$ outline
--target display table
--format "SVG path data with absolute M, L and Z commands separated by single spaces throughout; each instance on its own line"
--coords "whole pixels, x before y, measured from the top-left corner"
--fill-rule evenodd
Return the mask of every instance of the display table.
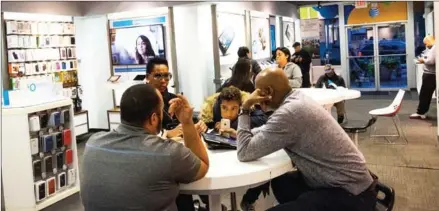
M 210 167 L 208 172 L 205 177 L 195 182 L 188 184 L 180 184 L 180 192 L 187 194 L 208 194 L 209 196 L 210 210 L 217 211 L 221 211 L 221 194 L 234 192 L 238 189 L 245 188 L 250 188 L 254 187 L 293 170 L 293 166 L 291 160 L 284 150 L 281 150 L 252 162 L 240 162 L 237 157 L 237 150 L 216 150 L 212 151 L 208 150 Z
M 81 110 L 83 111 L 75 112 L 74 115 L 75 132 L 76 136 L 77 136 L 85 134 L 89 132 L 89 124 L 88 111 L 86 110 Z

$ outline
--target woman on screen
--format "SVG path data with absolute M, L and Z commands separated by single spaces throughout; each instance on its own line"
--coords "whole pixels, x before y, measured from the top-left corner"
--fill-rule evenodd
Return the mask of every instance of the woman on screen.
M 155 54 L 150 41 L 146 36 L 142 35 L 141 35 L 137 38 L 136 42 L 136 46 L 135 51 L 137 64 L 146 64 L 149 58 L 155 57 Z

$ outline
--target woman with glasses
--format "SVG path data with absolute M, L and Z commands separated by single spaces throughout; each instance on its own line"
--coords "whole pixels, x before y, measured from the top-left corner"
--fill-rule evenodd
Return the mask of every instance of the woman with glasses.
M 158 90 L 159 90 L 163 98 L 164 104 L 162 124 L 162 129 L 166 130 L 166 134 L 167 138 L 181 137 L 183 134 L 182 128 L 179 122 L 175 116 L 173 118 L 168 112 L 170 106 L 169 101 L 174 98 L 176 98 L 175 94 L 168 92 L 167 88 L 171 79 L 172 79 L 172 75 L 169 71 L 168 65 L 168 61 L 165 59 L 156 57 L 149 60 L 147 66 L 146 71 L 146 75 L 148 83 L 150 84 Z M 196 124 L 196 127 L 200 132 L 204 132 L 207 128 L 202 121 Z

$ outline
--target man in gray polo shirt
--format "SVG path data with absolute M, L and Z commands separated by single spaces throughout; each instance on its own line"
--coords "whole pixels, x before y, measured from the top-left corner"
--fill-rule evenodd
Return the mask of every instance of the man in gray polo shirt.
M 299 90 L 293 91 L 288 84 L 288 78 L 281 69 L 268 69 L 261 72 L 256 79 L 256 91 L 249 96 L 242 106 L 241 114 L 239 118 L 237 137 L 238 141 L 238 160 L 243 161 L 252 161 L 282 149 L 286 151 L 298 169 L 298 173 L 284 175 L 272 180 L 272 186 L 273 192 L 280 205 L 271 210 L 305 211 L 373 211 L 376 200 L 376 193 L 374 189 L 375 182 L 367 168 L 365 160 L 362 154 L 335 120 L 324 108 Z M 249 110 L 256 103 L 275 110 L 264 126 L 250 130 Z
M 182 125 L 184 140 L 184 145 L 171 140 L 166 140 L 156 135 L 161 131 L 164 103 L 159 91 L 148 84 L 139 84 L 128 88 L 122 95 L 120 107 L 121 123 L 117 129 L 107 132 L 94 134 L 87 142 L 83 158 L 81 176 L 81 191 L 82 201 L 86 211 L 130 210 L 177 211 L 176 200 L 179 190 L 178 183 L 189 183 L 204 177 L 208 170 L 209 162 L 206 149 L 194 125 L 192 118 L 193 111 L 184 96 L 178 96 L 170 101 L 169 113 L 176 116 Z M 189 206 L 181 209 L 186 211 L 194 208 L 189 202 Z

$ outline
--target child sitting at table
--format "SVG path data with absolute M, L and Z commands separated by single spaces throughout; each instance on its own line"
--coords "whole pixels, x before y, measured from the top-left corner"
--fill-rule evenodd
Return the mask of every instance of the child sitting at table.
M 199 117 L 200 121 L 203 121 L 210 129 L 214 129 L 223 135 L 233 137 L 231 138 L 236 138 L 239 114 L 241 105 L 243 101 L 249 94 L 249 93 L 241 91 L 235 87 L 232 86 L 225 88 L 219 93 L 217 93 L 207 98 L 203 106 Z M 244 196 L 241 205 L 244 211 L 249 209 L 258 198 L 261 192 L 263 192 L 265 196 L 269 191 L 269 183 L 259 186 L 248 190 Z M 259 127 L 266 123 L 269 116 L 260 109 L 254 109 L 251 113 L 251 128 Z M 228 119 L 230 122 L 230 128 L 226 129 L 221 128 L 221 119 Z M 203 203 L 208 204 L 208 200 L 207 196 L 200 196 Z
M 249 93 L 241 91 L 237 88 L 232 86 L 223 89 L 220 93 L 217 93 L 207 98 L 202 108 L 199 119 L 205 123 L 209 129 L 214 129 L 224 135 L 236 138 L 237 129 L 238 123 L 238 118 L 240 110 L 241 105 L 243 101 L 249 94 Z M 257 127 L 261 126 L 266 123 L 268 118 L 263 111 L 259 109 L 255 109 L 255 110 L 251 112 L 251 121 L 252 127 Z M 230 121 L 230 128 L 221 128 L 221 119 L 226 119 Z

